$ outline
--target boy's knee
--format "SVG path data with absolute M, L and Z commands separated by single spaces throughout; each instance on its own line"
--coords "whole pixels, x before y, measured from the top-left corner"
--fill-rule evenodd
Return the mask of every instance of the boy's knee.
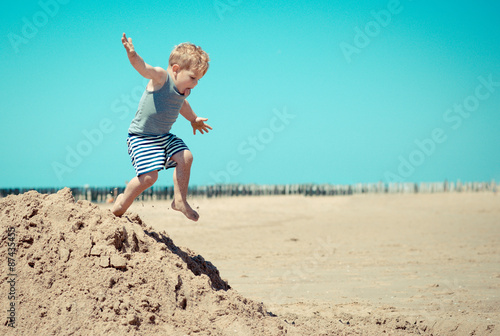
M 157 180 L 158 178 L 158 171 L 154 171 L 152 172 L 147 173 L 143 175 L 142 176 L 142 183 L 147 186 L 149 187 L 153 185 Z
M 191 152 L 192 151 L 186 150 L 184 154 L 184 156 L 186 164 L 191 165 L 193 161 L 193 156 Z
M 177 165 L 184 165 L 189 166 L 192 164 L 193 160 L 193 156 L 190 150 L 184 150 L 183 151 L 176 153 L 172 158 L 175 162 L 176 160 Z

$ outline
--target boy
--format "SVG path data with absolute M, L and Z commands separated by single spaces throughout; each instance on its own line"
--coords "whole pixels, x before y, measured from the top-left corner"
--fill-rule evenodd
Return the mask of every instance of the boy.
M 135 52 L 131 37 L 127 39 L 124 32 L 121 41 L 126 50 L 130 63 L 142 76 L 150 80 L 140 101 L 138 110 L 129 128 L 129 135 L 127 141 L 129 153 L 137 175 L 127 185 L 124 193 L 119 195 L 111 210 L 117 216 L 121 216 L 141 193 L 156 182 L 159 170 L 175 167 L 173 175 L 174 187 L 174 199 L 171 205 L 173 209 L 181 212 L 189 219 L 197 221 L 199 217 L 198 213 L 188 204 L 186 199 L 193 156 L 182 140 L 171 133 L 170 130 L 179 113 L 190 122 L 193 128 L 193 135 L 197 130 L 202 134 L 212 128 L 204 122 L 209 119 L 198 117 L 191 108 L 186 98 L 208 70 L 209 62 L 209 57 L 201 48 L 189 43 L 183 43 L 175 47 L 170 56 L 168 68 L 153 67 L 145 63 L 143 59 Z

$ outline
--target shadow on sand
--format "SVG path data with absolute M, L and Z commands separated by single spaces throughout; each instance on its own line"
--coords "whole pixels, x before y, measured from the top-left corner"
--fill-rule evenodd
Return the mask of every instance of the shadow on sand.
M 216 290 L 223 290 L 227 291 L 231 288 L 228 283 L 221 278 L 218 270 L 210 261 L 206 261 L 201 255 L 196 255 L 190 251 L 186 252 L 174 244 L 173 240 L 169 237 L 157 232 L 144 230 L 147 235 L 155 239 L 157 242 L 165 244 L 170 251 L 180 257 L 186 264 L 188 268 L 194 275 L 199 276 L 203 274 L 207 275 L 211 281 L 211 287 Z

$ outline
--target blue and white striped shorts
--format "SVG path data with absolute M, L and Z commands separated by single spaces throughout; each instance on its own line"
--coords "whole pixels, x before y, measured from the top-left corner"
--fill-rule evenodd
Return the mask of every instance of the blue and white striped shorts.
M 151 135 L 145 135 L 129 134 L 127 141 L 128 148 L 128 152 L 130 156 L 137 176 L 153 171 L 176 167 L 176 162 L 171 159 L 172 156 L 177 153 L 184 150 L 189 150 L 185 143 L 175 135 L 168 132 L 167 134 L 155 136 Z

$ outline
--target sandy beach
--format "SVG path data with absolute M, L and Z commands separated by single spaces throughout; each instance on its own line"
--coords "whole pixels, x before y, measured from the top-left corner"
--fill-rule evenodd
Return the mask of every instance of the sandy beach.
M 277 196 L 220 198 L 216 199 L 193 198 L 189 202 L 200 212 L 201 220 L 195 224 L 171 209 L 167 201 L 137 202 L 129 209 L 159 231 L 165 230 L 178 245 L 188 247 L 216 265 L 223 279 L 244 296 L 265 304 L 268 310 L 290 323 L 312 325 L 317 335 L 343 333 L 369 335 L 389 334 L 458 335 L 500 335 L 500 196 L 492 193 L 439 193 L 433 194 L 360 195 L 332 197 Z
M 171 209 L 168 201 L 137 201 L 122 218 L 115 217 L 109 210 L 110 204 L 95 204 L 82 200 L 76 202 L 69 188 L 50 195 L 31 192 L 0 199 L 0 256 L 4 262 L 0 280 L 1 306 L 6 312 L 0 331 L 1 335 L 188 335 L 241 336 L 417 335 L 498 335 L 500 331 L 500 196 L 491 193 L 376 194 L 324 197 L 284 196 L 256 196 L 189 199 L 191 205 L 200 212 L 201 220 L 190 222 L 182 214 Z

